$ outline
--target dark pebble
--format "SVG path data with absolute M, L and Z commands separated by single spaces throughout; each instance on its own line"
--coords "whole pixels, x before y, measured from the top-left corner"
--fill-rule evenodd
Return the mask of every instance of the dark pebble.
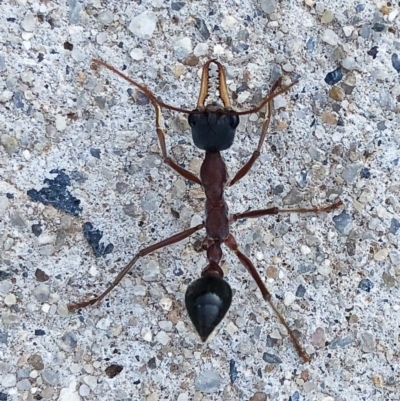
M 175 11 L 179 11 L 180 10 L 184 7 L 186 3 L 182 2 L 172 2 L 171 5 L 171 9 Z
M 294 395 L 289 396 L 289 401 L 299 401 L 300 399 L 300 395 L 298 391 L 297 391 L 292 394 Z
M 369 293 L 374 286 L 373 282 L 367 278 L 361 280 L 358 286 L 359 289 L 365 291 Z
M 338 68 L 327 74 L 324 80 L 329 85 L 334 85 L 338 83 L 343 77 L 342 69 L 339 67 Z
M 61 338 L 65 345 L 71 349 L 75 349 L 77 346 L 77 341 L 76 336 L 75 334 L 71 332 L 66 332 Z
M 378 48 L 377 46 L 373 46 L 368 52 L 367 50 L 367 54 L 371 56 L 372 56 L 373 59 L 375 59 L 378 53 Z
M 40 62 L 44 60 L 44 54 L 42 53 L 38 53 L 38 62 Z
M 357 13 L 358 13 L 362 12 L 365 8 L 365 4 L 360 4 L 356 5 L 356 9 L 355 7 Z
M 339 347 L 343 348 L 352 343 L 353 341 L 354 340 L 350 337 L 346 337 L 342 338 L 337 338 L 332 341 L 330 345 L 330 348 L 335 349 Z
M 90 154 L 94 157 L 98 159 L 100 159 L 100 149 L 92 148 L 90 148 Z
M 8 340 L 8 333 L 6 332 L 0 332 L 0 343 L 2 344 L 6 344 L 7 346 Z
M 238 372 L 237 370 L 235 361 L 232 358 L 230 361 L 230 370 L 229 374 L 231 383 L 233 383 L 237 380 L 238 376 Z
M 129 188 L 128 184 L 127 184 L 123 182 L 117 182 L 116 185 L 116 192 L 118 192 L 120 194 L 126 194 L 128 192 Z
M 183 273 L 182 269 L 178 268 L 179 267 L 174 267 L 173 272 L 174 275 L 178 277 L 183 275 Z
M 277 343 L 277 340 L 273 338 L 269 335 L 267 335 L 266 344 L 266 346 L 272 348 L 270 347 L 274 347 Z
M 82 212 L 82 208 L 80 206 L 80 200 L 72 196 L 67 187 L 71 184 L 69 176 L 62 170 L 55 169 L 50 171 L 51 174 L 59 174 L 53 179 L 44 179 L 44 184 L 49 185 L 39 191 L 32 189 L 27 191 L 27 194 L 33 201 L 40 202 L 46 205 L 51 205 L 72 215 L 77 216 Z
M 37 281 L 41 282 L 45 282 L 49 280 L 49 276 L 42 270 L 38 268 L 37 268 L 35 272 L 35 276 L 37 280 Z
M 365 167 L 364 169 L 363 167 L 360 173 L 361 178 L 368 179 L 370 178 L 371 174 L 368 168 Z
M 113 249 L 114 249 L 114 245 L 111 243 L 109 243 L 105 248 L 103 254 L 104 255 L 106 255 L 112 253 Z
M 282 184 L 278 184 L 280 185 L 275 186 L 272 190 L 275 195 L 279 195 L 283 193 L 284 191 L 284 186 Z
M 43 360 L 41 356 L 37 354 L 34 354 L 30 356 L 27 361 L 28 361 L 29 365 L 31 365 L 34 369 L 38 370 L 42 370 L 44 369 L 44 365 Z
M 41 235 L 43 230 L 42 231 L 42 226 L 39 222 L 39 224 L 33 224 L 31 227 L 32 232 L 36 237 L 37 235 L 37 237 Z
M 13 98 L 13 102 L 16 108 L 23 108 L 24 106 L 23 97 L 23 93 L 19 91 L 18 91 L 14 93 Z
M 316 267 L 314 265 L 310 264 L 302 263 L 299 267 L 299 273 L 302 274 L 310 274 L 316 271 Z
M 385 121 L 380 121 L 379 123 L 378 121 L 377 128 L 379 131 L 383 131 L 387 129 L 387 127 L 385 123 Z
M 317 43 L 315 38 L 314 37 L 310 37 L 306 43 L 306 46 L 307 52 L 314 52 Z
M 16 20 L 16 18 L 12 17 L 6 18 L 6 21 L 9 22 L 15 22 Z
M 151 369 L 155 369 L 157 366 L 156 362 L 156 358 L 154 357 L 153 357 L 147 362 L 147 366 Z
M 84 236 L 88 243 L 91 247 L 96 257 L 100 257 L 103 253 L 105 247 L 103 242 L 100 245 L 100 241 L 103 235 L 103 232 L 97 229 L 94 229 L 93 225 L 89 222 L 87 222 L 83 224 L 83 232 Z
M 296 297 L 301 298 L 305 295 L 306 291 L 306 288 L 302 285 L 300 284 L 297 289 L 296 292 Z
M 282 360 L 278 357 L 275 355 L 265 352 L 264 352 L 263 356 L 263 360 L 268 363 L 271 364 L 281 364 L 282 362 Z
M 381 23 L 374 23 L 371 28 L 373 30 L 377 32 L 382 32 L 385 28 L 385 24 Z
M 37 336 L 44 336 L 46 334 L 44 330 L 40 329 L 36 329 L 34 333 L 36 337 Z
M 393 53 L 392 56 L 391 61 L 392 59 L 392 65 L 395 70 L 399 73 L 400 73 L 400 61 L 397 53 Z
M 8 395 L 6 393 L 2 392 L 0 392 L 0 401 L 7 401 L 8 399 Z
M 389 230 L 391 232 L 389 233 L 396 234 L 400 227 L 400 222 L 396 218 L 392 218 L 390 228 Z
M 112 364 L 105 369 L 105 372 L 108 377 L 113 378 L 123 371 L 123 367 L 122 365 Z
M 10 193 L 6 193 L 7 200 L 8 199 L 14 199 L 14 194 Z
M 202 19 L 196 18 L 195 21 L 195 26 L 199 31 L 203 38 L 203 39 L 208 40 L 210 36 L 210 32 L 209 31 L 204 20 Z
M 3 281 L 7 279 L 11 276 L 11 274 L 5 271 L 1 270 L 0 273 L 0 281 Z

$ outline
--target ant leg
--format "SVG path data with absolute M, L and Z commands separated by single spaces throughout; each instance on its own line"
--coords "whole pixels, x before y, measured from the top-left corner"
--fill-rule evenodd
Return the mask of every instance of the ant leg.
M 266 287 L 254 265 L 248 257 L 241 252 L 238 248 L 235 238 L 230 233 L 228 237 L 224 242 L 227 246 L 234 252 L 240 261 L 245 267 L 248 271 L 256 283 L 260 290 L 264 299 L 270 306 L 278 318 L 281 324 L 285 327 L 294 346 L 299 355 L 304 362 L 310 362 L 310 357 L 304 350 L 295 336 L 289 327 L 284 318 L 277 309 L 273 303 L 271 294 Z
M 68 309 L 70 313 L 80 308 L 92 305 L 97 304 L 102 300 L 120 283 L 123 278 L 131 269 L 138 259 L 166 246 L 171 245 L 180 241 L 190 236 L 196 232 L 204 227 L 204 222 L 194 227 L 174 235 L 157 243 L 145 248 L 141 249 L 133 258 L 127 265 L 117 276 L 111 285 L 101 294 L 97 297 L 88 301 L 84 301 L 72 304 L 68 304 Z
M 233 214 L 231 218 L 232 223 L 238 220 L 246 218 L 255 218 L 262 217 L 268 215 L 274 215 L 282 213 L 318 213 L 329 212 L 343 205 L 343 203 L 340 199 L 331 205 L 321 207 L 305 208 L 281 209 L 277 207 L 273 207 L 268 209 L 263 209 Z
M 257 148 L 253 153 L 249 160 L 246 163 L 236 174 L 232 180 L 226 186 L 232 186 L 236 183 L 248 173 L 260 155 L 270 123 L 272 111 L 272 98 L 265 106 L 267 110 L 266 116 L 261 129 L 261 133 Z M 270 92 L 265 99 L 269 98 L 274 92 L 280 84 L 282 80 L 281 76 L 275 83 L 272 88 Z
M 165 131 L 161 127 L 161 108 L 166 108 L 172 110 L 189 114 L 192 112 L 185 109 L 181 109 L 164 103 L 156 98 L 156 96 L 144 85 L 138 83 L 127 76 L 112 66 L 98 59 L 93 59 L 92 61 L 94 65 L 100 65 L 113 72 L 140 90 L 147 96 L 155 109 L 156 115 L 156 130 L 164 162 L 179 174 L 189 180 L 202 186 L 202 184 L 199 178 L 189 171 L 181 167 L 169 157 L 166 149 L 165 138 Z

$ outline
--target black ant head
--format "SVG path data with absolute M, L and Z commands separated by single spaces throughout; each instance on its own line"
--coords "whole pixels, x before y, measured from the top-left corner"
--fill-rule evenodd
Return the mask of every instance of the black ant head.
M 196 109 L 193 114 L 189 114 L 188 121 L 191 128 L 193 141 L 197 148 L 207 151 L 223 151 L 231 147 L 234 141 L 236 129 L 239 123 L 239 118 L 237 115 L 224 113 L 225 109 L 217 105 L 211 104 L 206 107 L 200 112 Z
M 226 82 L 225 69 L 217 60 L 210 60 L 203 66 L 200 91 L 196 109 L 189 114 L 188 121 L 191 127 L 193 140 L 196 147 L 206 151 L 223 151 L 231 147 L 234 140 L 236 129 L 239 123 L 239 118 L 231 107 Z M 218 69 L 218 87 L 219 97 L 223 104 L 223 107 L 215 102 L 205 105 L 205 101 L 209 95 L 209 84 L 210 80 L 209 73 L 209 68 L 212 63 L 216 65 Z
M 206 341 L 209 336 L 223 319 L 230 307 L 232 299 L 232 291 L 229 284 L 222 278 L 211 275 L 200 278 L 191 283 L 187 289 L 185 296 L 185 303 L 189 316 L 199 335 L 202 341 Z

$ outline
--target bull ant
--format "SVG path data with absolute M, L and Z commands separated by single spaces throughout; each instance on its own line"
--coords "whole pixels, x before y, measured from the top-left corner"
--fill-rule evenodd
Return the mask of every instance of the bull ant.
M 142 91 L 148 98 L 155 109 L 156 130 L 164 162 L 184 178 L 202 186 L 206 197 L 204 222 L 140 250 L 128 264 L 117 276 L 112 284 L 100 295 L 93 299 L 68 305 L 69 311 L 99 303 L 115 288 L 139 259 L 157 250 L 180 241 L 205 228 L 206 234 L 202 247 L 206 251 L 208 264 L 202 271 L 201 278 L 194 281 L 188 286 L 185 296 L 185 304 L 190 318 L 202 341 L 206 340 L 222 320 L 231 306 L 232 292 L 230 285 L 223 279 L 224 274 L 219 264 L 222 257 L 221 245 L 225 244 L 237 257 L 254 279 L 261 292 L 263 297 L 273 310 L 281 323 L 286 329 L 299 355 L 304 362 L 309 361 L 309 357 L 272 301 L 272 297 L 251 260 L 240 251 L 234 237 L 230 232 L 230 225 L 240 219 L 255 218 L 282 213 L 314 213 L 329 212 L 343 204 L 340 200 L 328 206 L 309 208 L 281 209 L 276 207 L 239 213 L 230 214 L 224 198 L 224 188 L 235 184 L 248 173 L 260 155 L 271 118 L 272 102 L 273 98 L 288 91 L 296 82 L 280 89 L 281 78 L 274 84 L 270 92 L 258 106 L 247 111 L 237 112 L 231 108 L 226 82 L 225 69 L 219 62 L 212 60 L 205 63 L 202 71 L 201 86 L 196 110 L 188 110 L 179 108 L 163 103 L 146 87 L 132 80 L 111 66 L 99 60 L 94 60 L 94 64 L 100 65 L 112 71 Z M 161 127 L 162 108 L 188 114 L 194 145 L 206 153 L 200 170 L 200 177 L 181 167 L 168 156 L 165 140 L 165 132 Z M 233 143 L 236 129 L 239 123 L 239 116 L 259 112 L 265 106 L 266 111 L 257 148 L 250 158 L 230 181 L 221 152 L 230 148 Z M 218 68 L 219 97 L 224 106 L 215 102 L 205 105 L 209 90 L 209 69 L 212 62 Z

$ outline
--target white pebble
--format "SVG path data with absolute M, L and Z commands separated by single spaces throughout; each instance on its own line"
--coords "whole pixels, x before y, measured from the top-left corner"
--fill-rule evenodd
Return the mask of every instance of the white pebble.
M 325 277 L 329 276 L 332 271 L 332 269 L 330 266 L 330 262 L 329 260 L 325 260 L 322 264 L 317 267 L 317 269 L 318 273 Z
M 6 374 L 2 379 L 1 383 L 3 387 L 7 388 L 12 387 L 14 387 L 16 383 L 16 375 L 14 374 Z
M 246 91 L 242 91 L 244 92 L 240 92 L 238 96 L 237 101 L 239 103 L 243 103 L 249 98 L 250 94 L 250 92 Z
M 16 304 L 16 297 L 15 295 L 11 293 L 12 294 L 7 294 L 4 298 L 4 303 L 8 306 L 10 306 Z
M 170 336 L 164 331 L 160 331 L 155 337 L 156 341 L 165 346 L 166 345 L 168 344 L 170 340 Z
M 291 292 L 286 292 L 284 296 L 284 304 L 287 306 L 291 305 L 296 299 L 296 295 Z
M 93 277 L 94 277 L 98 274 L 98 270 L 96 266 L 94 265 L 92 266 L 91 266 L 89 270 L 89 274 Z
M 226 326 L 226 331 L 231 335 L 235 334 L 238 330 L 238 328 L 233 322 L 229 322 Z
M 223 55 L 225 52 L 225 50 L 223 46 L 219 44 L 218 44 L 214 46 L 213 50 L 213 54 L 216 55 Z
M 142 60 L 144 57 L 144 55 L 142 49 L 138 48 L 134 48 L 130 53 L 131 58 L 136 61 Z
M 100 32 L 96 37 L 96 41 L 98 44 L 102 44 L 106 42 L 107 40 L 107 33 L 103 32 Z
M 58 397 L 57 401 L 81 401 L 81 397 L 79 395 L 76 391 L 70 388 L 65 388 L 61 389 L 59 399 Z
M 85 375 L 87 376 L 84 376 L 83 380 L 92 390 L 96 388 L 97 386 L 97 380 L 96 376 L 89 375 Z
M 65 117 L 61 115 L 57 115 L 55 121 L 56 129 L 59 131 L 64 131 L 66 129 L 67 125 L 66 119 Z
M 226 30 L 232 28 L 237 24 L 237 20 L 233 17 L 231 16 L 227 16 L 222 20 L 221 25 L 221 27 Z
M 82 384 L 79 389 L 79 393 L 82 397 L 86 397 L 90 394 L 90 390 L 89 386 L 85 385 L 87 384 Z
M 14 93 L 8 90 L 4 90 L 0 95 L 0 103 L 4 103 L 8 101 L 12 98 L 13 94 Z
M 146 327 L 143 327 L 141 331 L 141 335 L 144 341 L 151 342 L 153 338 L 153 336 L 150 328 Z
M 207 43 L 198 43 L 194 49 L 194 55 L 198 57 L 202 56 L 207 55 L 208 51 L 208 47 Z
M 28 32 L 32 32 L 34 29 L 36 25 L 36 17 L 31 13 L 27 13 L 21 24 L 22 28 L 26 31 Z
M 399 13 L 399 9 L 395 9 L 391 11 L 388 16 L 388 20 L 389 22 L 393 22 L 395 20 Z
M 385 249 L 385 248 L 378 251 L 374 254 L 374 260 L 378 261 L 382 261 L 386 259 L 388 255 L 388 249 Z
M 169 298 L 162 298 L 159 303 L 161 307 L 164 311 L 169 311 L 172 305 L 172 300 Z
M 192 46 L 191 39 L 188 37 L 184 37 L 174 42 L 173 47 L 175 54 L 178 59 L 182 59 L 192 53 Z
M 322 39 L 325 42 L 333 46 L 335 46 L 337 45 L 339 41 L 339 37 L 338 36 L 333 30 L 329 29 L 327 29 L 324 33 Z
M 286 107 L 287 103 L 286 99 L 281 95 L 277 95 L 273 100 L 274 104 L 274 108 L 277 109 Z
M 150 11 L 147 11 L 141 14 L 140 14 L 133 18 L 128 28 L 134 35 L 142 39 L 146 39 L 147 40 L 151 38 L 156 27 L 157 19 L 156 14 Z
M 345 36 L 348 37 L 351 35 L 354 30 L 354 26 L 344 26 L 343 29 Z
M 41 309 L 44 313 L 48 313 L 50 310 L 50 305 L 46 303 L 44 304 L 43 304 Z
M 190 227 L 194 227 L 202 223 L 203 221 L 203 217 L 199 215 L 194 215 L 191 220 Z
M 303 255 L 307 255 L 311 253 L 311 249 L 307 246 L 305 245 L 301 245 L 300 250 Z

